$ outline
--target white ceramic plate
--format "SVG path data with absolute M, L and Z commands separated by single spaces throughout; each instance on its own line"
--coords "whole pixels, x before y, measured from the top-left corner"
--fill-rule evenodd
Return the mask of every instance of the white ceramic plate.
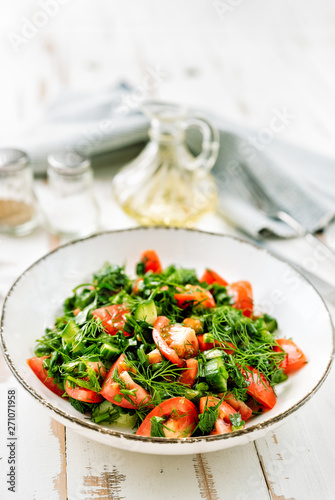
M 288 264 L 276 258 L 264 250 L 245 242 L 231 237 L 189 230 L 157 228 L 140 228 L 131 230 L 103 233 L 64 246 L 40 259 L 20 276 L 6 297 L 1 322 L 1 336 L 2 348 L 9 367 L 23 387 L 45 407 L 51 411 L 53 417 L 87 437 L 115 447 L 144 453 L 163 454 L 187 454 L 213 451 L 243 444 L 261 437 L 308 401 L 324 381 L 330 369 L 333 355 L 333 327 L 327 307 L 312 285 Z M 278 319 L 281 336 L 292 337 L 305 353 L 309 362 L 304 368 L 277 387 L 278 402 L 273 409 L 247 423 L 245 430 L 219 436 L 210 436 L 182 439 L 168 439 L 139 437 L 124 429 L 102 427 L 91 422 L 73 408 L 69 403 L 50 392 L 35 376 L 25 361 L 34 355 L 35 340 L 43 334 L 45 327 L 52 325 L 55 317 L 61 310 L 62 303 L 76 285 L 90 280 L 91 275 L 107 261 L 118 264 L 127 263 L 127 272 L 132 274 L 141 251 L 150 248 L 156 249 L 164 266 L 173 263 L 195 268 L 200 275 L 207 266 L 214 269 L 229 281 L 248 279 L 253 285 L 255 302 L 263 311 L 272 314 Z

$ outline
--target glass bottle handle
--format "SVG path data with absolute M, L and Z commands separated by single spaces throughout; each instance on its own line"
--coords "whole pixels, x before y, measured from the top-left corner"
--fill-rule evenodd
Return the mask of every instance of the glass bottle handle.
M 217 159 L 220 139 L 218 130 L 203 116 L 198 114 L 192 116 L 184 122 L 184 129 L 195 128 L 199 130 L 202 135 L 202 146 L 200 154 L 193 160 L 187 163 L 186 167 L 190 170 L 195 170 L 198 168 L 202 168 L 207 171 L 210 171 Z

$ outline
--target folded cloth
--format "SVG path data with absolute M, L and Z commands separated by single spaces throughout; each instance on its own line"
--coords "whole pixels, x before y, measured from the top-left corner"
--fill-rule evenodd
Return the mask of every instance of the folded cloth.
M 248 131 L 225 122 L 216 116 L 209 117 L 220 131 L 220 148 L 218 158 L 213 169 L 213 174 L 217 181 L 219 196 L 218 212 L 255 239 L 270 234 L 282 237 L 294 237 L 294 231 L 283 222 L 271 219 L 256 208 L 245 185 L 238 168 L 241 163 L 246 164 L 258 178 L 264 189 L 283 209 L 289 213 L 309 231 L 314 232 L 325 227 L 335 214 L 335 170 L 332 163 L 317 156 L 311 162 L 309 153 L 301 151 L 300 155 L 289 146 L 274 140 L 266 146 L 266 155 L 255 148 L 248 139 Z M 148 140 L 148 120 L 142 113 L 132 88 L 123 82 L 118 86 L 95 95 L 64 93 L 47 111 L 44 121 L 21 137 L 17 138 L 11 145 L 25 150 L 31 158 L 34 170 L 38 172 L 45 172 L 47 163 L 46 159 L 49 152 L 59 149 L 74 149 L 93 158 L 104 153 L 104 162 L 110 156 L 111 166 L 118 149 Z M 189 133 L 188 144 L 193 151 L 200 151 L 199 135 Z
M 90 157 L 119 150 L 127 146 L 142 142 L 148 139 L 147 131 L 149 124 L 148 118 L 143 115 L 138 106 L 138 99 L 131 88 L 124 82 L 115 87 L 96 94 L 85 93 L 81 94 L 71 91 L 64 91 L 52 105 L 47 109 L 43 120 L 11 141 L 11 146 L 21 148 L 28 153 L 35 173 L 40 174 L 45 173 L 47 166 L 47 157 L 50 152 L 62 149 L 74 149 L 78 152 Z
M 252 172 L 264 190 L 274 202 L 301 224 L 307 230 L 313 233 L 324 228 L 335 216 L 335 174 L 333 170 L 334 195 L 333 199 L 325 197 L 325 193 L 314 194 L 308 184 L 308 180 L 302 173 L 299 179 L 281 168 L 281 159 L 279 154 L 276 163 L 254 147 L 247 139 L 246 135 L 242 131 L 238 134 L 220 130 L 220 152 L 212 173 L 216 177 L 219 194 L 219 205 L 218 210 L 233 223 L 255 238 L 271 234 L 281 237 L 291 237 L 295 235 L 295 231 L 282 221 L 271 219 L 264 214 L 256 207 L 243 177 L 239 173 L 241 164 L 246 165 Z M 315 164 L 315 175 L 320 179 L 318 170 L 319 166 Z

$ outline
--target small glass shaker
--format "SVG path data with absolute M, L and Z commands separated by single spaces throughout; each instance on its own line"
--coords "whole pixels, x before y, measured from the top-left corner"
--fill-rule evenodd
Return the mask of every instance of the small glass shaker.
M 38 224 L 38 216 L 37 201 L 33 189 L 33 178 L 28 156 L 22 151 L 11 148 L 0 148 L 0 232 L 12 235 L 19 236 L 25 235 L 31 232 Z
M 49 154 L 48 159 L 48 168 L 49 192 L 48 201 L 44 209 L 44 214 L 47 227 L 51 232 L 67 238 L 74 238 L 88 236 L 97 230 L 99 225 L 99 208 L 93 193 L 93 174 L 90 162 L 88 158 L 74 151 L 60 151 Z

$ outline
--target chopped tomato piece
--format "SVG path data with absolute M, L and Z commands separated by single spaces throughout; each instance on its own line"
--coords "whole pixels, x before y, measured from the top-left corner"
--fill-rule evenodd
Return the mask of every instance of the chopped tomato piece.
M 102 324 L 106 332 L 111 335 L 116 335 L 117 331 L 122 331 L 126 337 L 131 335 L 123 330 L 126 322 L 126 314 L 130 313 L 130 310 L 127 305 L 123 304 L 117 304 L 100 308 L 93 311 L 92 314 L 97 320 L 98 318 L 102 320 Z
M 119 374 L 123 372 L 123 371 L 127 371 L 130 369 L 129 368 L 126 362 L 126 358 L 125 354 L 121 354 L 118 359 L 117 359 L 109 370 L 107 374 L 105 379 L 105 383 L 108 383 L 111 379 L 112 381 L 115 371 L 117 370 Z
M 171 325 L 169 319 L 164 316 L 159 316 L 156 321 L 153 328 L 153 339 L 160 352 L 173 363 L 179 366 L 184 366 L 186 358 L 195 357 L 198 353 L 199 347 L 197 338 L 193 329 L 181 324 L 177 324 Z
M 167 418 L 163 425 L 163 431 L 166 438 L 183 438 L 191 436 L 197 425 L 198 421 L 198 412 L 196 407 L 192 402 L 185 398 L 175 397 L 162 402 L 151 411 L 144 420 L 137 431 L 135 435 L 151 437 L 151 418 L 156 417 Z
M 251 417 L 252 413 L 252 409 L 246 404 L 242 401 L 241 400 L 237 400 L 233 394 L 231 393 L 227 393 L 224 398 L 225 401 L 233 408 L 238 412 L 239 412 L 243 421 L 246 421 Z
M 160 362 L 164 359 L 163 358 L 161 354 L 158 349 L 155 349 L 148 354 L 149 359 L 149 363 L 151 364 L 155 364 Z
M 218 435 L 232 432 L 232 425 L 227 423 L 223 420 L 219 418 L 219 419 L 216 420 L 215 425 L 213 431 L 210 432 L 210 435 Z
M 204 413 L 205 408 L 214 406 L 218 404 L 220 400 L 217 398 L 213 396 L 205 396 L 201 398 L 200 397 L 199 405 L 199 409 L 200 413 Z
M 177 305 L 182 308 L 186 308 L 190 305 L 194 305 L 195 307 L 212 308 L 216 307 L 215 301 L 211 293 L 199 286 L 190 285 L 186 285 L 185 290 L 177 293 L 174 296 L 177 302 Z
M 198 362 L 196 359 L 192 358 L 187 360 L 186 361 L 186 367 L 185 369 L 180 376 L 178 382 L 181 384 L 187 385 L 191 388 L 193 385 L 197 376 L 198 370 Z
M 258 373 L 257 369 L 249 367 L 251 371 L 244 371 L 242 372 L 246 380 L 249 384 L 247 389 L 247 393 L 255 399 L 266 409 L 271 409 L 275 406 L 276 402 L 276 396 L 272 387 L 271 387 L 262 373 Z
M 200 282 L 205 282 L 209 284 L 217 283 L 221 285 L 226 287 L 229 283 L 225 280 L 217 273 L 211 269 L 207 268 L 204 273 L 200 280 Z
M 213 435 L 228 433 L 232 431 L 232 427 L 231 422 L 229 416 L 238 412 L 228 404 L 226 402 L 222 401 L 219 407 L 219 416 L 216 421 L 214 428 L 210 434 Z M 209 396 L 200 398 L 199 407 L 200 413 L 204 413 L 205 409 L 211 407 L 218 405 L 221 400 L 215 397 Z
M 247 281 L 241 281 L 233 283 L 229 286 L 229 291 L 232 294 L 234 301 L 233 307 L 242 310 L 243 315 L 247 317 L 251 317 L 253 313 L 253 294 L 251 284 Z
M 97 403 L 102 402 L 104 398 L 99 394 L 95 391 L 85 388 L 78 386 L 76 386 L 72 387 L 68 381 L 66 381 L 65 386 L 67 394 L 72 398 L 83 402 L 92 403 Z
M 77 316 L 81 310 L 79 309 L 81 308 L 76 308 L 73 312 L 74 316 Z
M 236 414 L 237 412 L 234 408 L 227 403 L 223 401 L 222 401 L 219 408 L 219 419 L 221 419 L 225 421 L 230 424 L 230 422 L 229 415 Z M 205 396 L 201 398 L 200 399 L 199 405 L 200 413 L 204 413 L 206 406 L 207 408 L 215 406 L 221 401 L 217 398 L 212 396 Z
M 71 398 L 84 402 L 92 403 L 96 403 L 101 402 L 104 398 L 97 393 L 96 391 L 78 386 L 72 386 L 67 380 L 65 384 L 66 391 Z M 99 377 L 103 379 L 106 377 L 107 371 L 103 364 L 99 361 L 97 362 L 89 362 L 87 363 L 96 373 Z M 82 379 L 89 381 L 89 377 L 88 376 Z
M 122 395 L 121 390 L 119 383 L 110 380 L 110 383 L 103 386 L 101 393 L 103 397 L 114 404 L 123 408 L 132 409 L 136 408 L 135 404 L 131 401 L 129 401 Z
M 262 406 L 258 403 L 250 396 L 247 401 L 248 407 L 253 411 L 251 412 L 257 413 L 261 411 L 262 411 Z
M 43 365 L 44 360 L 51 356 L 43 356 L 41 357 L 34 357 L 27 360 L 27 364 L 32 370 L 41 382 L 50 390 L 57 395 L 62 396 L 64 393 L 64 391 L 58 387 L 53 378 L 48 376 L 47 372 Z
M 160 274 L 162 271 L 162 266 L 159 258 L 155 250 L 145 250 L 141 255 L 141 262 L 143 262 L 145 266 L 145 274 L 149 271 Z
M 279 366 L 282 368 L 285 374 L 289 374 L 294 372 L 302 368 L 307 362 L 306 357 L 302 351 L 292 340 L 288 339 L 277 339 L 277 343 L 278 343 L 280 347 L 275 346 L 274 349 L 277 352 L 282 352 L 282 350 L 287 353 L 286 357 L 283 360 Z
M 183 324 L 193 329 L 197 335 L 198 334 L 203 333 L 203 325 L 202 321 L 196 318 L 186 318 L 183 320 Z
M 104 365 L 99 361 L 97 362 L 88 362 L 88 364 L 100 377 L 104 379 L 106 377 L 107 371 Z
M 126 408 L 138 408 L 141 406 L 145 406 L 149 405 L 151 398 L 150 394 L 142 387 L 138 384 L 134 382 L 130 375 L 126 370 L 119 375 L 125 387 L 119 386 L 119 390 L 118 393 L 122 395 L 127 395 L 120 401 L 115 401 L 115 397 L 112 402 L 110 399 L 110 401 L 119 406 Z M 123 392 L 125 390 L 134 392 L 132 394 L 128 394 Z M 132 403 L 128 402 L 128 398 L 130 399 Z
M 102 387 L 101 394 L 104 398 L 108 400 L 114 404 L 124 408 L 134 409 L 139 407 L 140 405 L 149 403 L 151 398 L 148 392 L 139 385 L 134 382 L 128 372 L 130 370 L 126 363 L 126 358 L 123 353 L 112 366 L 108 372 Z M 112 379 L 116 371 L 122 382 L 121 385 Z M 123 393 L 124 390 L 131 391 L 135 391 L 131 394 Z
M 227 354 L 234 354 L 236 348 L 233 343 L 229 342 L 230 341 L 222 342 L 217 341 L 213 342 L 205 342 L 204 339 L 204 335 L 198 335 L 198 339 L 199 347 L 200 351 L 203 352 L 207 350 L 209 350 L 215 347 L 222 347 L 224 351 Z

